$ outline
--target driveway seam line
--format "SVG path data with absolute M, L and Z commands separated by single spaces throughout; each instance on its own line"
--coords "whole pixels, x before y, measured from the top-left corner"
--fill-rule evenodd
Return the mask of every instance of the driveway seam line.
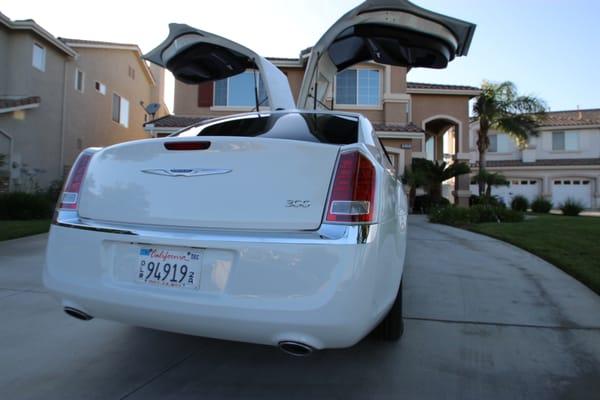
M 520 324 L 497 322 L 474 321 L 462 320 L 454 320 L 430 318 L 418 317 L 403 317 L 403 319 L 408 320 L 432 322 L 459 324 L 474 325 L 497 326 L 511 327 L 530 328 L 548 329 L 557 330 L 567 330 L 600 331 L 600 326 L 583 327 L 579 326 L 564 326 L 546 325 L 524 324 Z
M 118 399 L 123 400 L 129 397 L 145 387 L 155 381 L 162 376 L 174 368 L 180 365 L 196 353 L 192 351 L 181 359 L 175 362 L 164 369 L 144 383 L 127 393 L 123 396 Z

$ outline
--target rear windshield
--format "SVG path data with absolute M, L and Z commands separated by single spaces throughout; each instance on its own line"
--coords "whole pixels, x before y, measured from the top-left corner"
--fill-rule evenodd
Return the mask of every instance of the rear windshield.
M 261 113 L 259 114 L 250 114 L 204 123 L 176 133 L 172 136 L 188 137 L 193 136 L 225 136 L 248 137 L 259 137 L 323 143 L 341 145 L 354 143 L 358 142 L 358 117 L 315 113 Z

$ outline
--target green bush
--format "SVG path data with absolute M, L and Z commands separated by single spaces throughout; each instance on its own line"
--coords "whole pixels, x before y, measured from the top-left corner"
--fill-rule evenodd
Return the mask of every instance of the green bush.
M 52 216 L 54 203 L 44 194 L 35 194 L 20 192 L 13 192 L 0 195 L 0 220 L 23 220 L 49 218 Z
M 490 222 L 521 222 L 524 218 L 524 213 L 502 207 L 481 204 L 468 208 L 452 207 L 436 208 L 431 211 L 429 215 L 430 222 L 452 225 L 461 226 L 471 224 Z
M 527 198 L 521 195 L 517 195 L 512 199 L 511 204 L 511 209 L 517 211 L 525 212 L 528 210 L 529 206 L 529 202 Z
M 435 208 L 430 212 L 429 217 L 429 221 L 436 223 L 452 225 L 465 225 L 470 223 L 470 208 L 450 207 L 442 207 L 440 208 Z
M 541 196 L 538 196 L 531 204 L 531 208 L 534 213 L 549 213 L 552 208 L 553 204 L 548 200 Z
M 479 196 L 475 195 L 471 195 L 469 199 L 469 206 L 478 205 L 490 205 L 496 207 L 500 207 L 505 208 L 506 206 L 502 199 L 500 197 L 494 196 L 489 197 L 485 195 Z
M 567 198 L 565 202 L 560 205 L 560 208 L 564 215 L 571 216 L 578 216 L 584 208 L 581 202 L 571 198 Z

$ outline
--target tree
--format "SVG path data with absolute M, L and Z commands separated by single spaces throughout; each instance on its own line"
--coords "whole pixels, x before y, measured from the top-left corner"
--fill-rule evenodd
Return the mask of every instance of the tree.
M 405 169 L 405 171 L 402 177 L 402 180 L 404 184 L 409 186 L 409 192 L 408 196 L 409 204 L 409 210 L 413 211 L 416 194 L 416 189 L 425 185 L 426 181 L 425 171 L 422 169 L 411 167 Z
M 473 116 L 480 121 L 477 142 L 479 157 L 479 170 L 486 170 L 486 153 L 489 147 L 489 140 L 488 133 L 490 129 L 497 129 L 505 132 L 514 138 L 521 147 L 525 146 L 529 137 L 537 135 L 536 129 L 538 121 L 545 117 L 546 106 L 544 101 L 534 96 L 518 95 L 517 89 L 513 82 L 507 81 L 500 83 L 493 83 L 484 81 L 481 88 L 482 92 L 477 98 L 473 106 Z M 479 182 L 479 196 L 484 193 L 484 184 Z
M 488 199 L 492 197 L 491 196 L 492 187 L 503 186 L 507 186 L 511 183 L 505 178 L 505 176 L 499 173 L 491 173 L 484 170 L 480 169 L 476 178 L 478 183 L 481 185 L 483 182 L 485 195 Z
M 425 178 L 425 182 L 424 186 L 428 192 L 430 196 L 432 204 L 440 204 L 442 197 L 442 183 L 457 176 L 470 173 L 470 168 L 466 163 L 458 162 L 454 162 L 449 164 L 445 162 L 434 161 L 423 159 L 413 159 L 412 170 L 420 170 Z

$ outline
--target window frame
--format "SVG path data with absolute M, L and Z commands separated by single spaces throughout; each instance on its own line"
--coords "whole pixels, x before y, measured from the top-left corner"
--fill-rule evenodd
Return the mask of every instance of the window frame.
M 32 67 L 42 72 L 45 72 L 46 60 L 46 47 L 42 45 L 38 42 L 34 41 L 32 45 Z M 40 49 L 41 51 L 41 65 L 36 65 L 36 48 Z
M 580 133 L 576 131 L 566 131 L 551 131 L 551 151 L 559 153 L 572 152 L 581 152 L 580 139 Z M 563 146 L 561 149 L 555 148 L 555 135 L 559 134 L 563 134 Z M 574 146 L 569 146 L 570 142 L 572 145 L 574 142 Z
M 95 90 L 102 95 L 106 95 L 107 91 L 107 89 L 106 85 L 101 82 L 97 80 L 95 82 Z
M 338 84 L 337 82 L 338 76 L 337 72 L 335 75 L 333 89 L 333 98 L 334 108 L 351 109 L 364 109 L 379 110 L 383 109 L 383 83 L 384 75 L 381 69 L 373 67 L 350 67 L 343 71 L 356 70 L 356 104 L 347 104 L 338 102 L 337 91 Z M 365 104 L 359 103 L 359 94 L 360 86 L 359 71 L 375 71 L 378 75 L 378 100 L 377 104 Z
M 85 72 L 81 70 L 78 68 L 75 69 L 74 84 L 74 88 L 77 92 L 82 93 L 86 92 L 85 91 Z M 80 73 L 81 75 L 81 88 L 78 88 L 79 76 Z
M 115 123 L 125 128 L 129 128 L 130 104 L 131 104 L 128 99 L 122 96 L 118 92 L 113 92 L 112 101 L 111 108 L 112 106 L 111 113 L 111 120 Z M 123 99 L 127 104 L 127 114 L 126 112 L 127 120 L 123 122 L 123 112 L 122 114 L 123 106 Z M 115 97 L 118 98 L 118 107 L 115 108 Z M 116 115 L 118 121 L 114 119 Z M 116 112 L 115 114 L 115 110 L 119 110 Z
M 248 111 L 254 110 L 256 106 L 254 103 L 248 106 L 242 105 L 229 105 L 230 93 L 230 79 L 244 74 L 253 73 L 257 74 L 259 94 L 259 99 L 260 101 L 261 89 L 261 84 L 262 84 L 266 98 L 266 102 L 260 106 L 258 111 L 270 109 L 268 101 L 268 95 L 266 92 L 262 78 L 259 71 L 251 69 L 248 69 L 241 73 L 230 77 L 213 82 L 213 96 L 211 110 Z M 217 92 L 217 82 L 221 81 L 226 81 L 226 105 L 216 104 Z M 254 101 L 255 97 L 253 93 L 252 100 Z M 254 90 L 254 85 L 252 85 L 252 90 Z

